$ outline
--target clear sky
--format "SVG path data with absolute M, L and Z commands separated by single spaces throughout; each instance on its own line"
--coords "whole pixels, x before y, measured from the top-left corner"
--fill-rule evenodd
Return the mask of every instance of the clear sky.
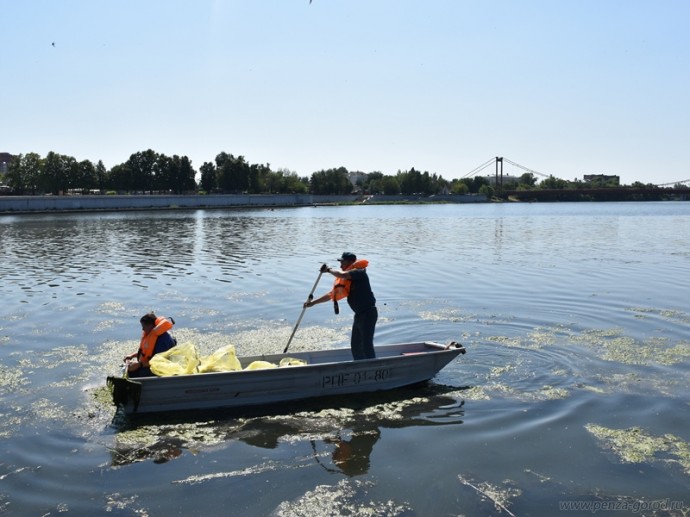
M 618 174 L 625 185 L 637 181 L 658 184 L 690 179 L 689 161 L 682 155 L 690 142 L 690 0 L 363 0 L 116 0 L 0 0 L 0 152 L 46 154 L 51 151 L 112 166 L 143 150 L 188 156 L 196 169 L 222 151 L 307 176 L 319 170 L 343 166 L 352 171 L 395 173 L 412 167 L 450 179 L 462 177 L 494 156 L 503 156 L 534 171 L 570 180 L 588 174 Z M 504 174 L 524 172 L 506 164 Z

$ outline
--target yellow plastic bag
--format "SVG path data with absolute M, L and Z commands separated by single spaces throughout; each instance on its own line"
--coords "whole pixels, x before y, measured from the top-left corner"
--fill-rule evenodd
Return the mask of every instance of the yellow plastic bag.
M 198 369 L 199 373 L 236 371 L 242 369 L 241 365 L 236 355 L 235 347 L 232 345 L 227 345 L 217 350 L 210 355 L 202 357 Z
M 300 366 L 308 364 L 305 360 L 288 357 L 281 359 L 279 366 L 281 367 L 290 366 Z
M 258 361 L 254 361 L 248 365 L 245 369 L 246 370 L 269 369 L 273 368 L 277 368 L 278 366 L 274 364 L 267 361 L 266 361 L 256 360 Z
M 157 354 L 151 359 L 150 364 L 151 371 L 158 376 L 167 376 L 191 374 L 195 372 L 199 363 L 198 353 L 194 344 L 190 343 L 177 345 L 167 351 Z
M 307 365 L 307 362 L 303 360 L 294 358 L 287 357 L 280 360 L 279 365 L 266 361 L 259 360 L 251 362 L 244 370 L 270 369 L 279 367 L 283 367 L 303 365 Z

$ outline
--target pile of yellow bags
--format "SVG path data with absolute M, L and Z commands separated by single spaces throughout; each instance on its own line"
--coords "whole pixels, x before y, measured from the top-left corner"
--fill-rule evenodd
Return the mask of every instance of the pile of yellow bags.
M 200 357 L 195 345 L 191 343 L 184 343 L 176 346 L 167 351 L 155 355 L 150 362 L 151 371 L 158 376 L 187 375 L 197 373 L 219 372 L 240 371 L 242 367 L 236 355 L 235 347 L 231 345 L 224 346 L 207 356 Z M 244 370 L 251 370 L 282 367 L 286 366 L 305 365 L 305 361 L 293 358 L 283 358 L 278 365 L 265 361 L 255 361 L 248 365 Z

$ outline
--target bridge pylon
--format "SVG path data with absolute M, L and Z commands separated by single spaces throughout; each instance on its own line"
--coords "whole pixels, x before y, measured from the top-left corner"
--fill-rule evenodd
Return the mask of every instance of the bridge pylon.
M 495 185 L 497 190 L 503 190 L 503 157 L 495 157 L 496 166 L 495 181 Z M 499 163 L 500 165 L 500 184 L 499 181 Z

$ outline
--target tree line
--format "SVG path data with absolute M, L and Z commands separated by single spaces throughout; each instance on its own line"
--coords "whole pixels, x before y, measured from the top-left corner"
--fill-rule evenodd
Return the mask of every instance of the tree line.
M 242 156 L 236 157 L 223 152 L 217 155 L 214 163 L 206 162 L 200 168 L 200 180 L 197 184 L 197 173 L 187 156 L 169 156 L 150 150 L 133 153 L 127 161 L 107 169 L 101 160 L 95 164 L 88 160 L 78 161 L 73 157 L 52 152 L 43 157 L 36 153 L 21 154 L 13 157 L 9 163 L 3 180 L 14 194 L 25 195 L 79 193 L 116 193 L 120 194 L 141 193 L 172 193 L 176 194 L 200 192 L 245 193 L 294 193 L 307 192 L 309 187 L 308 178 L 299 178 L 296 173 L 285 170 L 272 171 L 268 165 L 250 164 Z
M 569 189 L 618 186 L 577 181 L 567 181 L 550 176 L 539 181 L 532 173 L 526 173 L 501 185 L 493 185 L 486 176 L 448 180 L 434 173 L 422 172 L 413 168 L 389 176 L 379 171 L 365 173 L 340 167 L 316 171 L 309 177 L 301 177 L 295 172 L 285 169 L 272 170 L 269 164 L 251 164 L 244 157 L 220 152 L 213 162 L 204 162 L 197 173 L 187 156 L 168 156 L 149 149 L 132 154 L 127 161 L 107 169 L 100 160 L 95 164 L 88 160 L 79 161 L 73 157 L 51 152 L 44 157 L 36 153 L 14 156 L 9 163 L 4 181 L 14 194 L 23 195 L 85 193 L 246 193 L 250 194 L 275 193 L 349 194 L 356 192 L 368 194 L 402 195 L 468 194 L 477 193 L 492 197 L 502 190 Z M 654 187 L 637 182 L 631 187 Z
M 95 164 L 88 160 L 79 161 L 73 157 L 52 152 L 43 157 L 36 153 L 19 154 L 11 159 L 4 181 L 14 194 L 25 195 L 80 193 L 194 193 L 246 193 L 250 194 L 271 193 L 349 194 L 356 192 L 379 194 L 414 194 L 429 195 L 448 191 L 456 182 L 445 181 L 441 176 L 415 170 L 399 171 L 394 175 L 386 175 L 381 172 L 364 173 L 340 167 L 316 171 L 309 177 L 301 177 L 295 172 L 285 169 L 272 170 L 269 164 L 250 164 L 244 157 L 220 152 L 213 162 L 205 162 L 196 172 L 187 156 L 169 156 L 150 150 L 133 153 L 127 161 L 107 169 L 101 160 Z M 488 181 L 474 178 L 454 190 L 476 192 Z M 353 184 L 351 177 L 359 178 Z
M 78 161 L 73 157 L 52 152 L 43 157 L 36 153 L 21 154 L 13 157 L 8 166 L 5 181 L 15 194 L 23 195 L 80 193 L 107 192 L 167 192 L 180 193 L 196 190 L 195 172 L 188 157 L 175 155 L 171 157 L 148 150 L 132 154 L 125 163 L 116 165 L 108 170 L 100 160 L 95 165 L 89 160 Z

